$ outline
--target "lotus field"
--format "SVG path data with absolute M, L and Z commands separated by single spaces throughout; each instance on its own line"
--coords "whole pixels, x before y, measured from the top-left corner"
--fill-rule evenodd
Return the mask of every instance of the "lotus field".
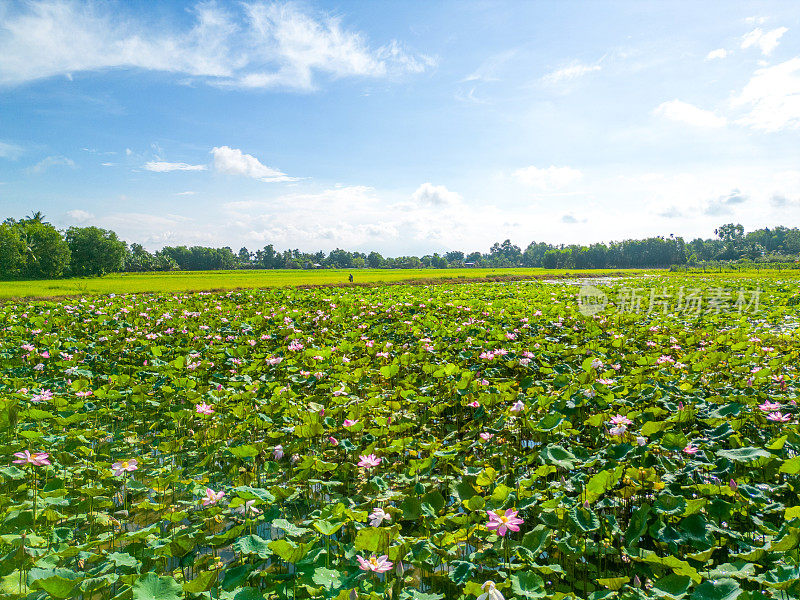
M 0 598 L 259 600 L 263 598 L 435 599 L 688 598 L 703 600 L 800 597 L 800 527 L 797 384 L 796 284 L 775 279 L 693 278 L 673 275 L 636 279 L 645 300 L 638 312 L 612 301 L 594 315 L 580 309 L 577 285 L 532 282 L 111 296 L 1 305 L 0 490 Z M 708 304 L 693 312 L 674 302 L 685 286 L 714 297 L 726 285 L 760 293 L 760 306 Z M 612 300 L 625 280 L 602 287 Z M 674 301 L 648 306 L 656 291 Z

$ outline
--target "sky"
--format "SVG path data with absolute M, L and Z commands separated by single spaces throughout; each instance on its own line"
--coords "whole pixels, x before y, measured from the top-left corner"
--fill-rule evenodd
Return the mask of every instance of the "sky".
M 481 250 L 507 238 L 524 248 L 531 242 L 588 243 L 663 235 L 709 238 L 721 223 L 741 223 L 747 231 L 766 226 L 796 226 L 800 217 L 800 4 L 796 2 L 597 1 L 203 2 L 0 0 L 0 207 L 3 217 L 20 218 L 40 210 L 58 227 L 97 225 L 155 251 L 165 245 L 202 245 L 276 249 L 378 251 L 387 256 Z

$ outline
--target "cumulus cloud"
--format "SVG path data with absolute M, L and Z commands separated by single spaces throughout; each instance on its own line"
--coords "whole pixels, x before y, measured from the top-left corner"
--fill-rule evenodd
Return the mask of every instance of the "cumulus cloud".
M 538 189 L 544 191 L 550 191 L 565 188 L 581 180 L 583 176 L 582 172 L 576 169 L 569 167 L 563 167 L 551 166 L 547 168 L 539 168 L 535 166 L 531 166 L 515 170 L 512 174 L 516 179 L 524 184 Z
M 184 163 L 176 163 L 160 161 L 149 161 L 143 166 L 147 170 L 157 172 L 186 171 L 202 171 L 207 169 L 207 166 L 201 164 L 195 165 Z
M 740 93 L 733 98 L 732 105 L 747 110 L 746 114 L 736 122 L 761 131 L 773 132 L 785 129 L 795 129 L 800 127 L 800 56 L 776 65 L 758 69 Z
M 742 193 L 738 188 L 733 190 L 729 193 L 709 202 L 703 212 L 707 215 L 718 216 L 731 214 L 732 210 L 730 207 L 746 203 L 749 199 L 747 195 Z
M 707 128 L 717 128 L 725 126 L 727 122 L 725 118 L 717 115 L 713 112 L 700 108 L 688 103 L 676 99 L 661 103 L 654 111 L 654 114 L 668 119 L 673 121 L 685 123 L 696 127 Z
M 728 53 L 726 49 L 722 48 L 718 48 L 709 52 L 706 57 L 706 60 L 723 59 L 727 57 Z
M 211 84 L 244 87 L 277 87 L 313 90 L 317 73 L 336 78 L 352 76 L 383 77 L 397 73 L 421 72 L 436 62 L 425 55 L 411 53 L 394 39 L 379 47 L 372 46 L 362 33 L 344 28 L 340 18 L 312 12 L 294 4 L 258 2 L 237 4 L 224 7 L 212 2 L 199 2 L 191 11 L 193 18 L 189 28 L 173 24 L 163 27 L 133 16 L 118 5 L 74 0 L 35 0 L 4 8 L 0 26 L 0 84 L 13 85 L 59 75 L 71 78 L 72 73 L 112 68 L 133 68 L 169 72 L 200 78 Z
M 561 222 L 567 224 L 574 224 L 586 222 L 587 218 L 579 219 L 570 213 L 566 213 L 561 218 Z
M 741 48 L 746 49 L 754 46 L 760 49 L 762 54 L 766 56 L 770 55 L 774 49 L 778 46 L 780 39 L 789 29 L 785 27 L 781 27 L 765 32 L 759 26 L 742 37 Z
M 87 211 L 79 209 L 75 209 L 66 212 L 66 216 L 71 223 L 80 224 L 86 223 L 95 220 L 95 215 Z
M 66 166 L 74 168 L 75 164 L 73 160 L 63 156 L 48 156 L 34 165 L 28 168 L 27 171 L 30 174 L 39 174 L 54 166 Z
M 452 206 L 460 202 L 461 198 L 460 194 L 449 190 L 443 185 L 436 186 L 429 182 L 426 182 L 419 186 L 416 191 L 412 194 L 412 201 L 418 205 L 423 206 L 431 206 L 435 207 Z
M 558 84 L 568 82 L 584 76 L 592 72 L 602 70 L 599 64 L 590 65 L 584 64 L 578 61 L 573 61 L 572 63 L 562 68 L 558 69 L 546 74 L 542 79 L 545 83 L 552 84 Z
M 277 170 L 264 165 L 255 157 L 249 154 L 245 154 L 239 149 L 224 146 L 212 148 L 214 168 L 217 172 L 228 174 L 249 177 L 266 182 L 277 182 L 296 181 L 298 178 L 291 177 Z

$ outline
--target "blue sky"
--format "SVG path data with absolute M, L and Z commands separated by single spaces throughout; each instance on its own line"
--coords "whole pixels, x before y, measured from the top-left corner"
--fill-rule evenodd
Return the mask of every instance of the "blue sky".
M 607 241 L 651 235 L 712 236 L 716 225 L 739 221 L 747 228 L 797 224 L 800 207 L 800 5 L 793 2 L 258 2 L 0 2 L 0 207 L 4 216 L 20 217 L 40 209 L 59 227 L 91 224 L 113 229 L 124 239 L 154 249 L 177 244 L 318 249 L 375 249 L 389 255 L 480 249 L 507 238 L 524 247 L 533 240 L 557 243 Z

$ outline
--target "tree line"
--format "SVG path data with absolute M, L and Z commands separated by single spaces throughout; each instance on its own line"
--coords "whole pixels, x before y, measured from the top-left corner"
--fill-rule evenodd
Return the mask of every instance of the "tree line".
M 118 272 L 221 270 L 226 269 L 395 268 L 518 267 L 539 267 L 556 269 L 625 268 L 648 268 L 695 264 L 713 261 L 794 261 L 800 254 L 800 229 L 780 226 L 745 233 L 741 224 L 727 224 L 716 229 L 714 238 L 693 240 L 687 243 L 680 237 L 656 237 L 607 243 L 560 245 L 532 242 L 523 250 L 509 240 L 496 243 L 485 253 L 455 251 L 418 256 L 385 257 L 375 251 L 367 253 L 338 249 L 328 252 L 306 253 L 296 249 L 276 250 L 272 244 L 253 252 L 243 247 L 236 253 L 229 247 L 216 248 L 201 246 L 168 246 L 151 253 L 138 243 L 126 244 L 112 231 L 92 226 L 59 230 L 45 220 L 41 211 L 19 220 L 8 218 L 0 226 L 0 279 L 29 279 L 92 276 Z

